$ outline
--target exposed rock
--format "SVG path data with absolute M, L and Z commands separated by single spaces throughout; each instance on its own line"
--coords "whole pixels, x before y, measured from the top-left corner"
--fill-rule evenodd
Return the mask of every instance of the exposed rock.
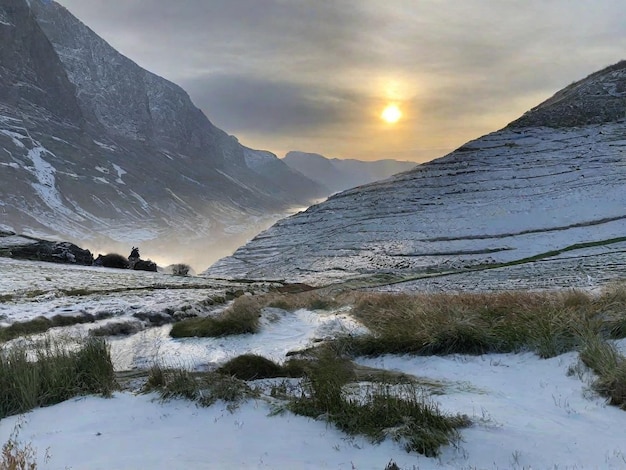
M 4 232 L 0 234 L 0 256 L 10 257 L 17 259 L 32 260 L 59 263 L 65 263 L 91 266 L 94 260 L 90 251 L 68 242 L 50 241 L 28 237 L 18 236 L 12 232 Z

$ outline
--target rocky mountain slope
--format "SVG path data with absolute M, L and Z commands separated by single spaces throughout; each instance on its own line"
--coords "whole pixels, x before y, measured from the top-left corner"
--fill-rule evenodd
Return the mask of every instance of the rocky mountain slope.
M 390 179 L 338 194 L 302 213 L 282 220 L 209 270 L 212 275 L 258 278 L 280 278 L 317 283 L 360 279 L 366 284 L 393 284 L 397 289 L 489 288 L 585 286 L 623 275 L 626 259 L 626 123 L 623 116 L 626 105 L 626 62 L 621 62 L 573 84 L 501 130 L 472 141 L 448 155 Z
M 301 206 L 325 193 L 323 188 L 287 167 L 275 156 L 243 147 L 236 139 L 212 125 L 180 87 L 145 70 L 123 56 L 56 2 L 36 0 L 0 0 L 0 195 L 0 229 L 69 239 L 82 245 L 114 247 L 116 242 L 126 248 L 139 242 L 157 252 L 197 243 L 207 251 L 223 242 L 233 244 L 249 238 L 249 232 L 269 223 L 269 219 L 293 206 Z M 255 158 L 270 162 L 264 166 L 249 164 Z
M 329 194 L 388 178 L 394 174 L 409 170 L 415 167 L 417 163 L 392 160 L 364 161 L 353 159 L 330 159 L 319 154 L 291 151 L 282 159 L 286 164 L 295 170 L 300 172 L 308 178 L 328 188 Z

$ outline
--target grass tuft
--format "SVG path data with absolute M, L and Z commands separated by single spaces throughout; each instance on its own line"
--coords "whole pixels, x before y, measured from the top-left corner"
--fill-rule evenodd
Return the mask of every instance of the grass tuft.
M 580 347 L 580 331 L 587 331 L 603 310 L 603 299 L 594 299 L 588 294 L 578 291 L 545 293 L 517 292 L 470 294 L 379 294 L 371 293 L 356 295 L 352 314 L 373 332 L 369 335 L 339 339 L 343 346 L 356 355 L 407 354 L 432 355 L 516 352 L 524 350 L 533 351 L 546 359 Z
M 150 370 L 144 392 L 157 391 L 162 399 L 182 398 L 198 402 L 201 406 L 210 406 L 219 400 L 227 402 L 230 407 L 235 407 L 244 400 L 259 395 L 243 381 L 233 377 L 214 372 L 192 372 L 183 368 L 176 368 L 170 369 L 164 368 L 160 365 L 154 365 Z
M 25 346 L 15 346 L 2 350 L 0 356 L 0 418 L 20 413 L 39 407 L 52 405 L 76 396 L 91 394 L 110 395 L 116 386 L 109 348 L 103 340 L 89 339 L 80 348 L 70 351 L 62 345 L 48 341 L 34 345 L 32 349 Z
M 241 296 L 234 301 L 232 305 L 217 317 L 199 317 L 186 319 L 174 324 L 170 332 L 170 336 L 177 338 L 184 337 L 220 337 L 229 335 L 248 334 L 258 333 L 259 327 L 260 307 L 256 299 L 249 296 Z
M 608 398 L 610 404 L 626 410 L 626 357 L 619 353 L 615 345 L 605 341 L 597 335 L 586 339 L 585 345 L 580 354 L 580 358 L 583 363 L 597 374 L 596 380 L 592 383 L 592 387 L 599 393 Z
M 322 418 L 332 423 L 341 430 L 351 435 L 365 435 L 377 444 L 388 437 L 403 444 L 407 451 L 413 451 L 429 456 L 438 456 L 440 447 L 455 442 L 459 439 L 458 429 L 469 425 L 470 421 L 465 415 L 448 416 L 441 413 L 435 404 L 428 401 L 414 384 L 405 384 L 399 387 L 383 382 L 372 387 L 364 394 L 350 396 L 343 387 L 354 378 L 354 371 L 350 366 L 350 362 L 326 349 L 321 354 L 315 364 L 309 368 L 300 396 L 293 398 L 288 408 L 294 413 L 315 418 Z
M 253 380 L 267 378 L 285 377 L 285 372 L 281 366 L 270 360 L 258 355 L 250 354 L 246 354 L 233 358 L 217 369 L 217 372 L 231 376 L 241 380 Z

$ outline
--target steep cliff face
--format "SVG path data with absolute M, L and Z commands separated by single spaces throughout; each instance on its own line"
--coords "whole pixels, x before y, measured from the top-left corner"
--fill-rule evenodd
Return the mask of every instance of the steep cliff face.
M 626 262 L 626 124 L 620 113 L 609 114 L 602 103 L 619 103 L 623 77 L 622 63 L 591 76 L 573 88 L 568 88 L 506 128 L 470 142 L 448 155 L 387 180 L 343 192 L 308 210 L 279 222 L 228 257 L 215 264 L 208 272 L 212 275 L 258 278 L 276 278 L 321 283 L 358 278 L 380 279 L 381 275 L 405 287 L 429 288 L 585 286 L 591 280 L 620 276 Z M 579 115 L 562 115 L 560 109 L 570 101 L 596 104 Z
M 308 201 L 323 194 L 323 189 L 300 175 L 292 175 L 299 183 L 286 189 L 283 176 L 290 169 L 272 154 L 268 156 L 282 172 L 262 172 L 246 164 L 245 149 L 237 140 L 214 126 L 180 87 L 143 69 L 119 53 L 57 3 L 37 0 L 0 0 L 0 226 L 20 232 L 57 236 L 77 242 L 102 245 L 149 242 L 155 247 L 165 247 L 173 242 L 190 243 L 210 240 L 212 245 L 242 241 L 289 207 L 306 205 Z

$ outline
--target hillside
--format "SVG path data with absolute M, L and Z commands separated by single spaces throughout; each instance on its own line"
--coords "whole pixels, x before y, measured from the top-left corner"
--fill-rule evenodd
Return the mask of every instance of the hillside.
M 227 244 L 232 248 L 293 206 L 302 206 L 325 192 L 322 188 L 285 165 L 272 154 L 245 148 L 232 136 L 215 127 L 180 87 L 145 70 L 119 53 L 58 3 L 38 0 L 0 0 L 0 168 L 1 228 L 27 234 L 56 237 L 91 246 L 125 247 L 135 243 L 160 252 L 188 249 L 210 245 L 212 250 L 229 252 L 220 245 Z M 258 155 L 271 162 L 271 170 L 249 164 L 249 155 Z
M 621 276 L 626 259 L 626 162 L 622 153 L 626 150 L 625 121 L 619 113 L 606 114 L 606 110 L 626 103 L 626 63 L 622 62 L 574 84 L 503 129 L 470 142 L 450 154 L 392 178 L 338 194 L 300 214 L 284 219 L 208 270 L 210 275 L 298 280 L 317 284 L 361 278 L 372 284 L 402 283 L 395 289 L 494 288 L 580 286 Z M 560 109 L 584 109 L 584 118 L 558 120 Z
M 283 159 L 286 164 L 295 170 L 328 189 L 329 193 L 334 193 L 387 178 L 395 174 L 412 169 L 417 165 L 413 162 L 407 162 L 392 160 L 365 161 L 353 159 L 340 159 L 336 158 L 330 159 L 318 154 L 294 151 L 290 151 Z

